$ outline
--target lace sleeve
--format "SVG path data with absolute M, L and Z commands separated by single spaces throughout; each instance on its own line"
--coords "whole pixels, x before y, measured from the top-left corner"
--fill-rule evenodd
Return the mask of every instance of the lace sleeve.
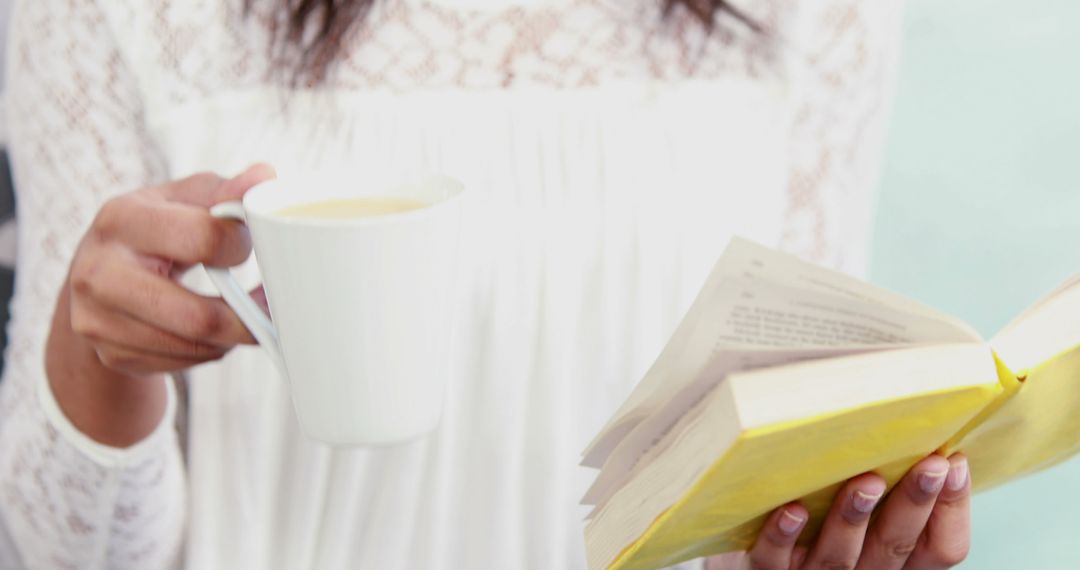
M 17 191 L 19 225 L 16 290 L 7 366 L 0 388 L 0 514 L 26 568 L 163 568 L 176 561 L 184 518 L 184 472 L 173 425 L 175 394 L 170 390 L 168 412 L 155 432 L 131 448 L 117 449 L 97 444 L 78 431 L 61 412 L 52 397 L 43 370 L 43 347 L 55 301 L 76 245 L 101 204 L 112 195 L 162 180 L 165 169 L 144 131 L 138 88 L 113 40 L 100 6 L 93 1 L 25 0 L 14 7 L 8 58 L 8 138 Z
M 828 0 L 819 2 L 789 2 L 788 20 L 782 24 L 792 92 L 789 157 L 789 202 L 784 247 L 800 255 L 856 274 L 865 271 L 870 225 L 885 131 L 890 109 L 899 45 L 902 6 L 899 1 Z

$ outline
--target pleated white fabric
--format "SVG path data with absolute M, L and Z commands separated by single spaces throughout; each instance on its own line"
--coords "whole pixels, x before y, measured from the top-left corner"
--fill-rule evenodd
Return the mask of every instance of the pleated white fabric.
M 351 169 L 359 181 L 372 171 L 449 173 L 464 181 L 467 191 L 451 388 L 444 424 L 431 440 L 398 449 L 335 452 L 305 441 L 292 417 L 285 387 L 258 352 L 238 353 L 221 364 L 192 372 L 190 563 L 200 568 L 237 555 L 226 567 L 258 559 L 256 567 L 377 568 L 565 568 L 582 561 L 579 500 L 591 474 L 576 466 L 580 451 L 659 351 L 732 232 L 776 244 L 783 220 L 784 170 L 773 168 L 783 149 L 783 113 L 779 93 L 753 85 L 709 83 L 656 92 L 625 86 L 585 93 L 505 93 L 291 100 L 291 121 L 323 126 L 318 148 L 295 136 L 295 125 L 268 120 L 253 129 L 241 109 L 258 108 L 263 94 L 237 97 L 208 112 L 216 118 L 180 117 L 160 128 L 159 141 L 177 140 L 174 166 L 186 172 L 183 149 L 202 149 L 204 136 L 220 147 L 212 152 L 192 152 L 190 168 L 207 166 L 229 172 L 257 157 L 271 157 L 287 177 L 302 178 L 303 168 Z M 719 91 L 730 104 L 703 120 L 679 111 L 709 105 Z M 190 141 L 193 121 L 217 127 Z M 712 136 L 725 128 L 754 134 L 741 138 Z

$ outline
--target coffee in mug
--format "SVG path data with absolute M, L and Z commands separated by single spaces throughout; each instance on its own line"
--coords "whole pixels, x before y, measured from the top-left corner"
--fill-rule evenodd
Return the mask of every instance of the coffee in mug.
M 281 217 L 311 219 L 346 219 L 385 215 L 404 212 L 429 206 L 430 204 L 414 199 L 398 197 L 370 197 L 368 198 L 351 198 L 324 200 L 292 206 L 279 210 L 275 214 Z

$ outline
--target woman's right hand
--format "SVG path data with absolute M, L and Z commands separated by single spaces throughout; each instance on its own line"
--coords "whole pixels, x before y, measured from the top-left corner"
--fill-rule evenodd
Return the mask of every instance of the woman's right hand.
M 251 251 L 250 236 L 243 224 L 210 216 L 209 209 L 218 203 L 240 199 L 253 185 L 276 176 L 271 167 L 257 164 L 231 180 L 211 174 L 202 174 L 115 197 L 102 207 L 78 247 L 56 309 L 46 351 L 46 368 L 57 402 L 75 424 L 96 439 L 116 444 L 141 436 L 126 429 L 104 429 L 95 437 L 95 425 L 118 405 L 130 410 L 148 397 L 159 404 L 164 401 L 162 382 L 153 383 L 146 378 L 218 359 L 236 345 L 255 343 L 249 332 L 223 300 L 194 293 L 178 283 L 178 276 L 195 264 L 225 267 L 243 262 Z M 155 424 L 148 420 L 124 424 Z M 261 289 L 254 294 L 262 303 Z

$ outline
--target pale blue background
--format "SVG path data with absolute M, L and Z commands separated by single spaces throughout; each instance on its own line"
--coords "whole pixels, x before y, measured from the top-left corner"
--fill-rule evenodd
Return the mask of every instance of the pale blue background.
M 988 336 L 1017 312 L 1080 267 L 1080 2 L 1065 0 L 1006 1 L 1002 0 L 911 0 L 907 5 L 903 58 L 883 177 L 871 275 L 874 281 L 962 317 Z M 1080 569 L 1080 460 L 977 497 L 974 508 L 974 545 L 967 569 Z

